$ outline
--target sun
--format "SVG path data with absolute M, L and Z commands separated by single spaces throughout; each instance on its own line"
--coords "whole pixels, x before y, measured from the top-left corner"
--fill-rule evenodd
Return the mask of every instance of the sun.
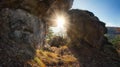
M 64 16 L 58 16 L 57 18 L 56 16 L 56 20 L 55 18 L 57 26 L 58 28 L 62 28 L 63 29 L 65 24 L 65 20 Z
M 69 24 L 68 23 L 68 18 L 69 18 L 66 12 L 61 11 L 60 13 L 60 11 L 56 11 L 55 14 L 54 12 L 52 16 L 51 14 L 50 20 L 53 24 L 53 28 L 51 25 L 50 29 L 52 29 L 53 33 L 56 35 L 66 35 L 67 28 Z

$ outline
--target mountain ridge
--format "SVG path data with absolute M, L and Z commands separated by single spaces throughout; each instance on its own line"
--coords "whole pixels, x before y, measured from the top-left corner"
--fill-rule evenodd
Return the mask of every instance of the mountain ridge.
M 107 27 L 108 31 L 107 33 L 110 34 L 114 34 L 119 35 L 120 33 L 120 27 L 108 27 L 110 26 Z

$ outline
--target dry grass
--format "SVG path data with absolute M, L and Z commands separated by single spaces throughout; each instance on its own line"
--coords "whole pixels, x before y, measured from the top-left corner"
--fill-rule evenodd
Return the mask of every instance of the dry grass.
M 38 67 L 45 67 L 50 65 L 51 67 L 51 65 L 54 66 L 59 65 L 59 64 L 61 61 L 64 66 L 64 64 L 67 65 L 65 64 L 70 65 L 77 62 L 77 59 L 72 55 L 60 55 L 57 53 L 43 50 L 36 50 L 36 55 L 34 59 L 32 60 L 31 60 L 29 64 L 33 65 L 31 66 L 33 67 L 37 66 Z M 63 47 L 57 48 L 59 50 L 68 49 L 66 46 L 61 46 Z M 35 64 L 36 64 L 36 65 L 35 66 Z
M 54 63 L 54 64 L 58 63 L 58 60 L 56 60 L 58 57 L 58 55 L 54 53 L 47 51 L 40 50 L 36 50 L 36 56 L 41 59 L 42 59 L 42 61 L 46 64 L 50 64 Z
M 74 57 L 70 55 L 64 55 L 66 56 L 62 56 L 62 61 L 63 59 L 64 63 L 69 63 L 67 64 L 72 63 L 73 63 L 77 61 L 78 60 Z
M 34 61 L 36 61 L 37 64 L 41 67 L 46 67 L 46 65 L 39 59 L 41 58 L 36 57 L 35 56 Z

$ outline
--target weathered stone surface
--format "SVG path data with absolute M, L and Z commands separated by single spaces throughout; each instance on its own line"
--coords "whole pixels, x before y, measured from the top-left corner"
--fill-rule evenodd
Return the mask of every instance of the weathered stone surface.
M 69 10 L 67 9 L 71 8 L 73 1 L 74 0 L 0 0 L 0 9 L 5 8 L 21 9 L 25 10 L 35 15 L 40 17 L 45 15 L 47 11 L 48 12 L 51 12 L 52 9 L 57 10 L 55 9 L 64 10 Z M 50 7 L 50 11 L 49 9 Z
M 2 9 L 0 12 L 0 54 L 1 54 L 0 58 L 1 62 L 0 60 L 0 67 L 2 64 L 2 66 L 15 67 L 14 65 L 21 66 L 22 64 L 22 62 L 24 62 L 33 57 L 34 57 L 34 52 L 36 47 L 37 48 L 41 46 L 43 46 L 45 37 L 45 30 L 46 32 L 45 25 L 46 27 L 45 22 L 44 22 L 36 17 L 30 14 L 23 10 L 19 9 L 15 10 L 9 9 Z
M 8 8 L 19 9 L 23 9 L 35 15 L 39 16 L 43 16 L 50 7 L 53 2 L 57 0 L 0 0 L 0 9 L 4 8 Z
M 54 16 L 55 13 L 59 11 L 59 12 L 68 11 L 72 6 L 74 0 L 0 0 L 0 9 L 5 8 L 17 9 L 21 9 L 26 11 L 36 16 L 38 16 L 38 17 L 43 19 L 47 22 L 49 22 L 46 24 L 50 25 L 54 25 L 52 24 L 54 23 L 50 22 L 50 18 L 53 13 Z
M 49 15 L 50 13 L 54 13 L 56 11 L 67 11 L 72 7 L 73 1 L 74 0 L 56 0 L 51 6 L 48 11 Z
M 80 39 L 84 39 L 85 40 L 90 44 L 92 45 L 90 46 L 96 47 L 100 47 L 101 43 L 102 38 L 103 40 L 104 34 L 105 34 L 107 29 L 105 28 L 105 24 L 103 22 L 99 21 L 99 19 L 95 16 L 94 15 L 94 14 L 87 11 L 84 11 L 80 10 L 82 11 L 78 10 L 71 10 L 70 12 L 69 10 L 70 17 L 71 15 L 70 19 L 73 19 L 69 25 L 70 28 L 68 28 L 68 35 L 72 37 L 69 38 L 73 39 L 77 39 L 76 38 Z M 72 28 L 74 29 L 71 29 Z
M 70 21 L 68 31 L 67 29 L 67 33 L 71 40 L 71 44 L 69 46 L 71 50 L 75 55 L 75 56 L 79 58 L 78 59 L 81 65 L 80 67 L 119 67 L 120 65 L 120 58 L 119 58 L 117 53 L 115 49 L 113 48 L 112 44 L 108 42 L 108 41 L 104 35 L 107 31 L 107 30 L 104 23 L 99 20 L 94 14 L 88 11 L 83 10 L 73 9 L 74 10 L 70 10 L 68 13 L 70 17 Z

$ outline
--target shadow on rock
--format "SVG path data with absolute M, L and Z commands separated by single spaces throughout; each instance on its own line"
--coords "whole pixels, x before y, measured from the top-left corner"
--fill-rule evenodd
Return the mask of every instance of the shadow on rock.
M 77 57 L 81 66 L 79 67 L 120 67 L 120 57 L 119 57 L 117 52 L 116 50 L 111 43 L 109 43 L 107 39 L 104 35 L 107 31 L 107 30 L 104 23 L 99 20 L 95 15 L 94 17 L 94 14 L 88 11 L 84 10 L 72 9 L 74 10 L 70 10 L 68 13 L 70 16 L 70 27 L 68 29 L 67 33 L 70 39 L 71 39 L 71 43 L 69 44 L 69 48 L 73 54 Z

